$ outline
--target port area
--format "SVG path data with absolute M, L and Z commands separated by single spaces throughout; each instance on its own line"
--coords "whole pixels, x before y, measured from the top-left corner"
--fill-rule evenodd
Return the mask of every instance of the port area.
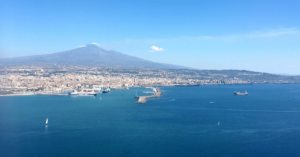
M 161 97 L 161 94 L 163 94 L 162 90 L 160 88 L 156 87 L 151 87 L 153 90 L 153 92 L 150 92 L 154 94 L 151 96 L 136 96 L 133 98 L 138 98 L 138 101 L 134 102 L 137 103 L 147 103 L 147 99 L 150 98 Z

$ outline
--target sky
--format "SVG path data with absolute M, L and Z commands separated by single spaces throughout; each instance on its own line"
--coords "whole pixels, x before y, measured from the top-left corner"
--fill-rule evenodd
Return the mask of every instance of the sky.
M 38 0 L 34 1 L 26 0 L 0 0 L 0 58 L 45 54 L 53 53 L 68 50 L 87 44 L 95 43 L 104 49 L 113 50 L 152 61 L 185 66 L 197 69 L 221 70 L 228 69 L 248 70 L 278 74 L 300 75 L 300 0 L 294 0 L 199 0 L 111 0 L 79 1 L 75 0 L 69 1 Z

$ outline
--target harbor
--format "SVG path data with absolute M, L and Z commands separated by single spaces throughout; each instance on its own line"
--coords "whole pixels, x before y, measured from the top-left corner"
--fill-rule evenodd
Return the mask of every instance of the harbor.
M 235 145 L 240 144 L 239 140 L 233 142 L 229 145 L 225 145 L 229 138 L 244 140 L 243 146 L 253 148 L 253 144 L 262 147 L 272 148 L 274 144 L 279 147 L 283 143 L 297 152 L 298 145 L 285 140 L 285 137 L 297 137 L 298 130 L 283 132 L 281 137 L 277 135 L 284 127 L 293 129 L 298 122 L 300 106 L 294 104 L 299 104 L 299 98 L 294 97 L 300 94 L 300 85 L 285 84 L 281 85 L 265 84 L 256 84 L 252 85 L 235 85 L 188 87 L 158 87 L 163 91 L 162 97 L 147 99 L 147 103 L 135 103 L 134 96 L 150 96 L 154 94 L 144 94 L 153 90 L 149 88 L 134 87 L 129 90 L 113 90 L 109 93 L 99 93 L 96 97 L 44 96 L 40 95 L 1 97 L 1 107 L 0 114 L 3 118 L 2 123 L 9 122 L 8 126 L 3 126 L 1 134 L 4 140 L 0 140 L 2 147 L 2 152 L 16 148 L 10 146 L 21 138 L 18 147 L 26 148 L 24 153 L 16 156 L 34 156 L 35 148 L 41 153 L 36 156 L 60 156 L 50 151 L 60 150 L 68 145 L 76 151 L 66 151 L 66 156 L 76 156 L 77 150 L 90 147 L 91 144 L 100 147 L 91 147 L 83 156 L 92 152 L 96 154 L 104 150 L 106 156 L 117 152 L 122 155 L 122 150 L 116 149 L 106 149 L 111 147 L 116 148 L 107 143 L 107 136 L 114 142 L 118 142 L 117 148 L 124 146 L 138 152 L 132 156 L 147 156 L 146 152 L 150 143 L 162 147 L 162 153 L 167 156 L 177 156 L 168 152 L 181 153 L 182 146 L 203 156 L 207 155 L 193 145 L 206 145 L 208 150 L 212 143 L 216 146 L 210 151 L 230 149 L 234 150 L 239 149 L 237 153 L 245 150 Z M 162 141 L 178 138 L 178 133 L 193 130 L 198 132 L 179 137 L 183 140 L 175 140 L 172 146 Z M 249 95 L 246 97 L 232 95 L 236 91 L 244 92 L 246 88 Z M 261 130 L 267 126 L 273 127 L 275 131 L 269 131 Z M 257 133 L 250 132 L 254 130 L 260 130 L 263 134 Z M 84 136 L 87 140 L 79 140 L 81 144 L 76 142 Z M 221 132 L 233 128 L 233 132 Z M 29 134 L 31 139 L 45 139 L 28 141 Z M 255 151 L 251 151 L 251 155 L 256 156 Z M 245 114 L 251 118 L 245 118 L 242 114 Z M 109 147 L 101 149 L 105 144 Z M 46 126 L 46 118 L 48 118 L 48 122 Z M 141 146 L 146 149 L 141 150 Z M 57 142 L 58 138 L 62 141 Z M 149 154 L 155 156 L 155 153 Z M 214 156 L 214 153 L 208 155 Z M 287 92 L 294 91 L 294 93 Z
M 156 87 L 151 87 L 152 90 L 153 88 L 153 92 L 146 92 L 149 93 L 153 93 L 153 95 L 151 96 L 136 96 L 133 98 L 138 98 L 138 101 L 134 102 L 137 103 L 147 103 L 147 99 L 150 98 L 161 97 L 161 94 L 163 94 L 162 90 L 160 88 Z

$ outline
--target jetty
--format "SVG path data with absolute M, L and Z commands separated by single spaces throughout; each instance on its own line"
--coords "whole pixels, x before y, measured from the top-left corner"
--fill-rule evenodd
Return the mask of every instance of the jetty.
M 154 94 L 151 96 L 135 96 L 135 98 L 138 98 L 138 101 L 134 103 L 147 103 L 147 99 L 150 98 L 161 97 L 162 92 L 163 93 L 161 89 L 157 87 L 151 87 L 153 90 L 153 92 L 150 92 Z
M 155 93 L 153 92 L 142 92 L 145 93 Z

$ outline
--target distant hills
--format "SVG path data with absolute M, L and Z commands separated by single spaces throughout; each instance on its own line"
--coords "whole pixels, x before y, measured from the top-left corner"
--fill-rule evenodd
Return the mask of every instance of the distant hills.
M 112 50 L 109 51 L 101 48 L 94 44 L 88 44 L 77 48 L 66 51 L 50 54 L 30 56 L 9 58 L 0 58 L 0 65 L 7 65 L 5 66 L 14 65 L 56 65 L 64 65 L 69 66 L 67 65 L 78 66 L 101 66 L 122 67 L 145 68 L 169 69 L 192 69 L 187 67 L 175 65 L 154 62 L 142 59 L 137 57 L 131 56 Z

